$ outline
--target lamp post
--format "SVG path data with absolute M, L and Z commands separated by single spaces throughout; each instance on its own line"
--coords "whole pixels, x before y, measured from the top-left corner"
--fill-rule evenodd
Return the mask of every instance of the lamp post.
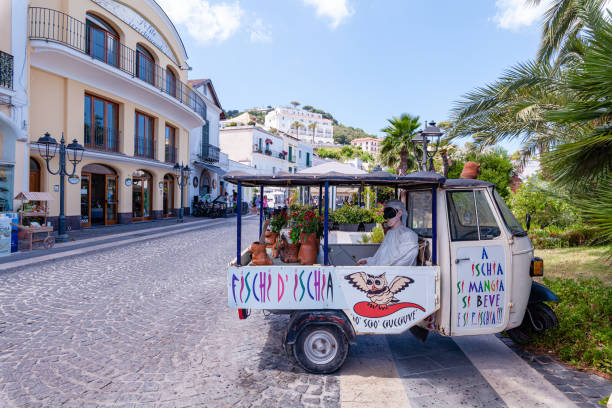
M 437 152 L 439 147 L 440 139 L 443 133 L 436 125 L 435 121 L 431 121 L 424 130 L 419 132 L 412 140 L 415 157 L 418 163 L 419 171 L 434 171 L 433 158 Z M 428 148 L 430 143 L 433 143 L 435 137 L 436 141 L 435 147 L 431 152 Z M 417 145 L 422 145 L 422 154 L 420 158 L 417 149 Z M 428 138 L 432 138 L 431 142 Z
M 55 240 L 58 242 L 67 242 L 69 238 L 66 232 L 66 221 L 64 212 L 65 204 L 64 202 L 65 176 L 72 177 L 76 174 L 76 165 L 81 162 L 84 149 L 75 138 L 72 143 L 66 145 L 63 133 L 59 144 L 47 131 L 45 135 L 38 140 L 38 151 L 41 157 L 45 160 L 47 169 L 50 174 L 60 176 L 60 211 L 58 223 L 58 235 Z M 59 146 L 59 167 L 57 171 L 52 171 L 50 167 L 50 162 L 56 155 Z M 68 155 L 68 160 L 72 163 L 73 167 L 72 171 L 68 172 L 66 166 L 66 155 Z
M 183 216 L 184 214 L 183 200 L 184 198 L 184 188 L 189 181 L 189 177 L 191 170 L 187 165 L 179 165 L 177 162 L 173 168 L 177 178 L 177 182 L 180 189 L 180 195 L 181 193 L 180 202 L 179 218 L 177 219 L 177 223 L 182 223 L 184 220 Z

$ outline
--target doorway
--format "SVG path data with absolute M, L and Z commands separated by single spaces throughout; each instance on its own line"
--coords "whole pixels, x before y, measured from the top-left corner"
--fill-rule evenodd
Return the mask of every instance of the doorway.
M 132 195 L 133 217 L 133 221 L 142 221 L 151 219 L 152 207 L 152 175 L 145 171 L 139 170 L 134 173 L 132 179 Z
M 81 227 L 90 227 L 93 225 L 113 225 L 117 223 L 118 200 L 117 197 L 117 175 L 112 169 L 104 165 L 98 164 L 92 164 L 84 166 L 81 175 Z
M 162 196 L 163 204 L 163 217 L 167 218 L 175 216 L 174 207 L 174 179 L 172 175 L 166 174 L 163 181 L 163 198 Z

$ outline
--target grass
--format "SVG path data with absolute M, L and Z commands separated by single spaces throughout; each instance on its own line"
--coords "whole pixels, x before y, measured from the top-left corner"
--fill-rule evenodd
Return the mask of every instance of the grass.
M 595 371 L 610 379 L 612 373 L 612 264 L 603 255 L 610 249 L 605 247 L 575 247 L 558 249 L 536 250 L 536 256 L 543 257 L 545 268 L 543 282 L 560 297 L 560 302 L 551 304 L 559 320 L 559 326 L 536 336 L 535 341 L 530 347 L 540 350 L 553 351 L 562 360 L 578 368 Z

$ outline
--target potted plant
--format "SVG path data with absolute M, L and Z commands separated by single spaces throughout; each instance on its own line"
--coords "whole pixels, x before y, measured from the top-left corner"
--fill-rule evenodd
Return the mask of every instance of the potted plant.
M 349 204 L 347 204 L 342 207 L 334 211 L 334 222 L 337 222 L 340 231 L 347 231 L 354 232 L 358 231 L 359 223 L 363 221 L 361 221 L 361 215 L 360 208 Z
M 286 263 L 297 263 L 299 260 L 298 255 L 300 246 L 299 241 L 300 228 L 296 225 L 290 229 L 289 238 L 289 243 L 284 235 L 281 237 L 282 242 L 280 252 L 280 256 L 282 261 Z
M 278 215 L 271 217 L 270 226 L 270 230 L 266 232 L 266 246 L 269 248 L 273 248 L 277 242 L 282 228 L 286 225 L 287 221 L 287 215 L 285 211 L 281 211 Z
M 298 226 L 301 230 L 300 235 L 300 244 L 301 244 L 298 256 L 299 260 L 302 265 L 311 265 L 315 263 L 317 258 L 319 247 L 319 239 L 323 231 L 322 220 L 323 218 L 310 209 L 300 213 Z

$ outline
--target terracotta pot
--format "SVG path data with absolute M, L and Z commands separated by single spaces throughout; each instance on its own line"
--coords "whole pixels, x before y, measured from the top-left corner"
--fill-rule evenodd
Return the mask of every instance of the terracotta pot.
M 300 234 L 300 242 L 301 244 L 298 257 L 301 264 L 304 265 L 311 265 L 315 263 L 317 258 L 319 246 L 317 240 L 315 233 L 309 233 L 307 234 Z
M 293 244 L 294 243 L 289 243 L 285 241 L 281 250 L 280 254 L 282 262 L 289 263 L 296 263 L 299 261 L 299 257 L 298 257 L 300 245 L 299 243 Z
M 280 233 L 275 233 L 270 231 L 266 231 L 265 233 L 265 237 L 266 247 L 271 248 L 273 247 L 275 242 L 277 241 L 279 234 Z
M 272 265 L 273 263 L 272 259 L 267 255 L 266 250 L 266 246 L 261 244 L 258 242 L 253 242 L 250 246 L 249 250 L 252 255 L 251 261 L 253 265 Z

